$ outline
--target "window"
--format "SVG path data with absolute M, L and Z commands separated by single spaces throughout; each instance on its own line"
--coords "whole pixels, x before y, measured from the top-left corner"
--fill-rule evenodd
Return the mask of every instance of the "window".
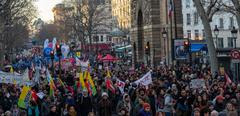
M 205 30 L 202 30 L 202 36 L 203 40 L 207 39 L 204 37 L 206 37 L 205 32 Z
M 222 29 L 224 28 L 224 24 L 223 20 L 224 22 L 223 18 L 220 18 L 219 21 L 219 28 L 223 28 Z
M 113 41 L 112 40 L 110 36 L 107 37 L 109 42 Z
M 229 18 L 229 24 L 230 22 L 229 27 L 229 29 L 232 29 L 234 25 L 234 18 L 232 17 Z
M 189 14 L 187 14 L 187 25 L 191 25 L 191 15 Z
M 234 46 L 233 47 L 234 43 L 234 39 L 232 37 L 228 37 L 228 46 L 229 48 L 233 48 Z
M 195 40 L 199 40 L 199 30 L 195 30 L 194 33 L 195 31 Z
M 191 30 L 187 30 L 187 38 L 191 39 Z
M 190 0 L 186 0 L 186 8 L 190 8 Z
M 194 24 L 197 25 L 199 20 L 199 17 L 197 12 L 195 12 L 194 15 Z
M 103 42 L 103 36 L 101 34 L 101 42 Z
M 99 40 L 99 36 L 95 36 L 95 42 L 98 42 Z
M 223 48 L 224 46 L 223 42 L 223 38 L 217 38 L 218 49 L 219 48 Z

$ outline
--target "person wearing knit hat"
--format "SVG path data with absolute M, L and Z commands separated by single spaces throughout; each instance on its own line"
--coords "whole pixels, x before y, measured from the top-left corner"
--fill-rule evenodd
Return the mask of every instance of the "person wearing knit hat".
M 138 116 L 152 116 L 151 112 L 151 108 L 150 104 L 146 103 L 145 104 L 144 102 L 143 107 L 139 112 Z
M 132 107 L 130 96 L 128 94 L 124 94 L 123 97 L 123 99 L 122 100 L 118 102 L 116 110 L 118 114 L 121 114 L 121 109 L 123 109 L 128 110 L 126 111 L 130 114 L 132 114 L 133 110 L 132 112 L 133 108 L 133 105 Z
M 102 95 L 102 97 L 106 97 L 104 96 L 108 97 L 108 94 L 105 92 L 103 92 Z

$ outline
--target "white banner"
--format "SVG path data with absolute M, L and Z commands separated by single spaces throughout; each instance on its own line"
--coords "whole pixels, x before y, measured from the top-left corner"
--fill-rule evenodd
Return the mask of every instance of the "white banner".
M 12 84 L 16 84 L 21 86 L 22 85 L 30 85 L 32 84 L 30 80 L 29 79 L 28 69 L 23 73 L 25 74 L 19 75 L 13 73 L 9 73 L 0 71 L 0 83 Z
M 143 77 L 138 80 L 133 83 L 136 83 L 138 85 L 142 85 L 147 86 L 152 83 L 152 78 L 151 71 L 150 71 L 143 76 Z
M 124 92 L 125 82 L 122 81 L 117 78 L 117 79 L 116 83 L 120 90 L 123 95 Z
M 194 88 L 195 89 L 199 88 L 199 89 L 205 86 L 205 82 L 204 79 L 193 79 L 195 80 L 191 80 L 190 84 L 190 88 Z
M 89 61 L 83 62 L 85 61 L 80 61 L 81 71 L 86 71 L 88 69 Z

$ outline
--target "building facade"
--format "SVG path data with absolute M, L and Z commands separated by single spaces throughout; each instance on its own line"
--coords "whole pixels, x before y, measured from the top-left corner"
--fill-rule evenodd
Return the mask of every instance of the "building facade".
M 131 39 L 133 47 L 133 58 L 134 64 L 143 63 L 153 66 L 159 64 L 160 62 L 164 62 L 168 64 L 173 64 L 174 59 L 174 55 L 173 50 L 174 50 L 174 46 L 173 42 L 175 38 L 183 38 L 182 27 L 182 19 L 181 0 L 174 0 L 174 14 L 171 10 L 171 15 L 169 15 L 168 8 L 170 4 L 168 0 L 132 0 L 131 3 Z M 162 36 L 162 33 L 165 29 L 168 35 L 165 37 Z M 149 54 L 147 54 L 146 47 L 149 44 Z
M 66 4 L 61 3 L 59 4 L 57 4 L 52 10 L 52 11 L 54 15 L 54 24 L 58 26 L 58 30 L 60 34 L 60 35 L 61 38 L 58 38 L 66 41 L 71 38 L 71 30 L 73 23 L 72 19 L 70 18 L 74 9 L 73 7 L 65 5 Z
M 117 18 L 118 23 L 118 27 L 122 29 L 129 29 L 131 24 L 131 11 L 130 4 L 131 6 L 130 1 L 132 0 L 111 0 L 112 10 L 112 15 Z
M 205 40 L 205 32 L 200 17 L 197 12 L 193 2 L 192 0 L 183 0 L 182 5 L 183 22 L 184 38 L 188 38 L 192 40 Z M 232 48 L 234 47 L 233 43 L 234 44 L 232 37 L 231 31 L 233 28 L 234 25 L 237 29 L 238 27 L 236 19 L 236 18 L 233 14 L 224 12 L 220 12 L 215 14 L 211 23 L 212 30 L 214 30 L 215 26 L 217 26 L 219 30 L 218 40 L 215 40 L 215 44 L 216 48 Z M 237 46 L 240 47 L 240 40 L 237 40 Z M 215 38 L 214 31 L 212 33 Z M 218 44 L 216 47 L 216 43 Z
M 240 68 L 239 63 L 236 66 L 236 62 L 232 60 L 231 56 L 231 52 L 236 46 L 236 50 L 240 48 L 240 37 L 239 32 L 238 32 L 235 44 L 235 39 L 232 34 L 231 32 L 234 26 L 237 30 L 239 29 L 236 18 L 233 14 L 225 12 L 221 11 L 223 12 L 218 12 L 214 15 L 210 25 L 211 25 L 215 48 L 216 48 L 218 61 L 220 66 L 223 66 L 227 70 L 231 69 L 235 76 L 235 77 L 239 77 Z M 204 44 L 206 45 L 205 41 L 206 39 L 205 35 L 205 31 L 201 20 L 199 16 L 192 0 L 183 0 L 182 5 L 183 22 L 183 26 L 184 38 L 188 38 L 194 42 L 199 41 L 200 43 L 198 44 Z M 214 30 L 217 27 L 219 30 L 219 34 L 215 35 Z M 229 2 L 230 5 L 232 1 L 226 1 L 224 2 Z M 208 54 L 205 55 L 208 56 Z

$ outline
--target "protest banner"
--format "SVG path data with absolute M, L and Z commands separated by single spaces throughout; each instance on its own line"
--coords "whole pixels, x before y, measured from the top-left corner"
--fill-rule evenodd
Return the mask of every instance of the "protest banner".
M 5 72 L 0 71 L 0 83 L 11 84 L 16 84 L 21 86 L 24 85 L 29 85 L 29 87 L 32 83 L 29 79 L 29 75 L 28 71 L 29 73 L 28 68 L 24 73 L 20 75 L 15 73 L 11 73 Z
M 205 81 L 202 79 L 194 79 L 192 80 L 191 80 L 190 84 L 190 88 L 197 89 L 203 88 L 205 85 Z
M 147 86 L 152 83 L 152 78 L 151 71 L 150 71 L 143 76 L 143 77 L 136 81 L 134 83 L 138 85 L 142 85 Z

